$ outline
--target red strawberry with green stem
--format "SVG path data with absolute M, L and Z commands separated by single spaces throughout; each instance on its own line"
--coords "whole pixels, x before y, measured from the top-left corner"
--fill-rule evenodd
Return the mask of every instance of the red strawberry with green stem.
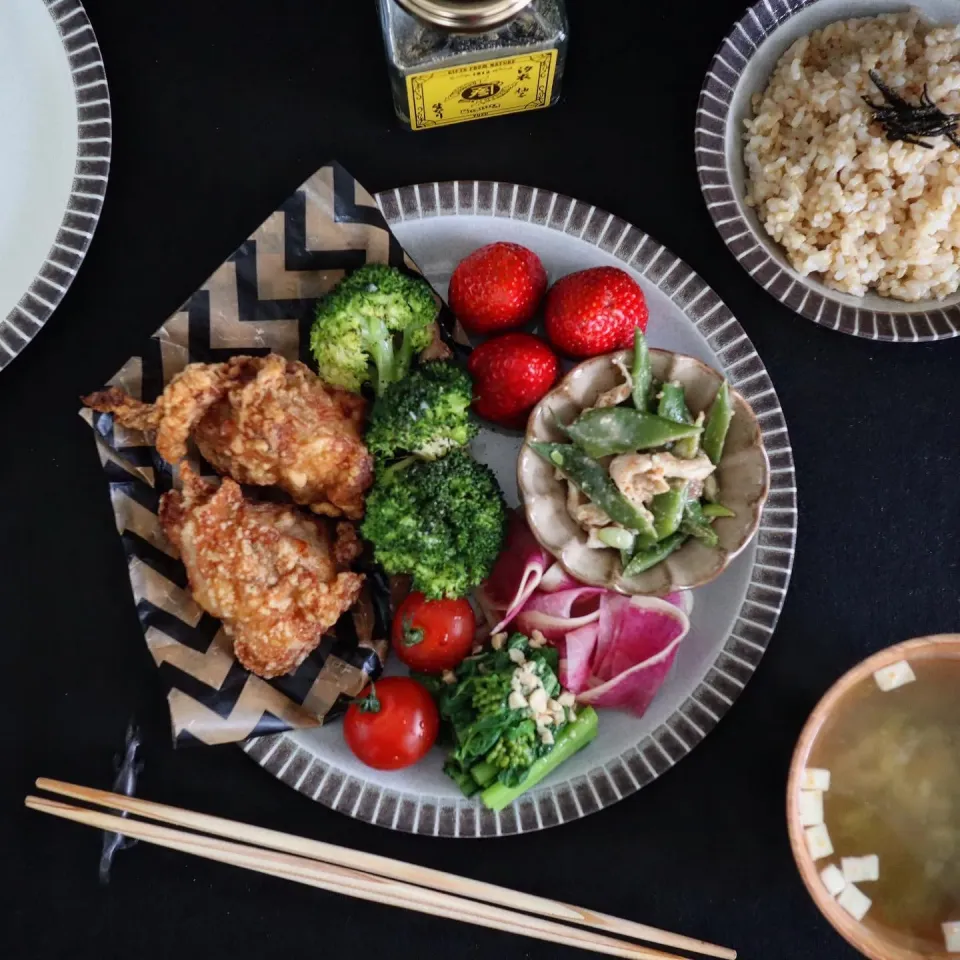
M 449 305 L 467 332 L 472 335 L 490 335 L 522 326 L 532 318 L 546 290 L 547 276 L 539 257 L 528 249 L 515 243 L 497 242 L 479 248 L 462 260 L 455 269 L 449 285 Z
M 467 364 L 468 370 L 474 380 L 473 393 L 473 408 L 478 416 L 506 427 L 518 429 L 523 427 L 532 408 L 553 386 L 559 376 L 559 363 L 557 357 L 544 341 L 528 333 L 510 333 L 486 341 L 472 352 Z
M 548 292 L 545 310 L 545 331 L 552 345 L 561 352 L 573 357 L 588 357 L 630 347 L 633 343 L 635 327 L 645 331 L 648 319 L 648 311 L 643 291 L 628 273 L 615 267 L 597 267 L 570 274 L 558 280 Z

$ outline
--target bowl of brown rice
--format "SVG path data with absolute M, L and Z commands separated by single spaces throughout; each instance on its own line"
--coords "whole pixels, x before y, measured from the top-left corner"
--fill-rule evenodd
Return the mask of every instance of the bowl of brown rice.
M 749 9 L 719 47 L 701 90 L 695 135 L 698 172 L 707 207 L 723 239 L 745 269 L 776 298 L 804 317 L 845 333 L 887 341 L 927 341 L 960 336 L 960 80 L 960 5 L 954 0 L 918 0 L 913 7 L 890 0 L 762 0 Z

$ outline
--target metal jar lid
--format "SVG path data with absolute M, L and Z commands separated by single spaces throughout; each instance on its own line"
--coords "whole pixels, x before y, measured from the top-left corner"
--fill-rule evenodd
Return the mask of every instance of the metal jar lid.
M 433 24 L 447 28 L 473 31 L 498 25 L 514 16 L 530 4 L 531 0 L 397 0 L 401 5 L 414 15 Z

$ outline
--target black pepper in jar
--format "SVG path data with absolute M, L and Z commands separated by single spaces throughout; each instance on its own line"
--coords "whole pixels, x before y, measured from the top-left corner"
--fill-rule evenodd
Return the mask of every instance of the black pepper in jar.
M 567 49 L 568 23 L 563 0 L 378 0 L 395 110 L 400 119 L 416 131 L 474 119 L 547 107 L 558 102 Z

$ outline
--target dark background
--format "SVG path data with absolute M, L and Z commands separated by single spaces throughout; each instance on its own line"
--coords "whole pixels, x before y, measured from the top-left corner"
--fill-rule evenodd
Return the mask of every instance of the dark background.
M 693 164 L 693 120 L 699 86 L 713 51 L 743 9 L 742 0 L 646 2 L 607 0 L 571 3 L 572 44 L 562 104 L 552 110 L 413 134 L 394 121 L 372 0 L 167 0 L 163 4 L 86 0 L 106 63 L 114 110 L 113 169 L 98 232 L 76 281 L 37 341 L 0 376 L 2 723 L 1 865 L 8 904 L 0 912 L 0 956 L 20 958 L 198 958 L 330 956 L 573 958 L 576 952 L 349 900 L 144 846 L 120 855 L 108 889 L 96 883 L 99 835 L 23 811 L 20 803 L 38 774 L 108 787 L 128 717 L 137 712 L 150 736 L 140 790 L 144 796 L 362 848 L 577 903 L 736 946 L 743 957 L 844 960 L 854 955 L 813 908 L 792 863 L 784 823 L 784 785 L 792 746 L 814 702 L 840 674 L 870 652 L 908 637 L 958 629 L 958 343 L 885 345 L 844 337 L 796 317 L 753 284 L 721 243 L 704 209 Z M 78 395 L 99 386 L 265 216 L 318 166 L 334 156 L 372 191 L 420 181 L 479 178 L 528 183 L 579 197 L 641 226 L 696 268 L 734 310 L 768 366 L 788 419 L 799 479 L 800 529 L 794 580 L 771 649 L 741 698 L 705 744 L 654 784 L 606 811 L 546 833 L 493 841 L 441 841 L 395 834 L 333 814 L 276 782 L 232 747 L 173 752 L 167 744 L 165 710 L 129 595 L 124 559 L 90 433 L 76 415 Z

